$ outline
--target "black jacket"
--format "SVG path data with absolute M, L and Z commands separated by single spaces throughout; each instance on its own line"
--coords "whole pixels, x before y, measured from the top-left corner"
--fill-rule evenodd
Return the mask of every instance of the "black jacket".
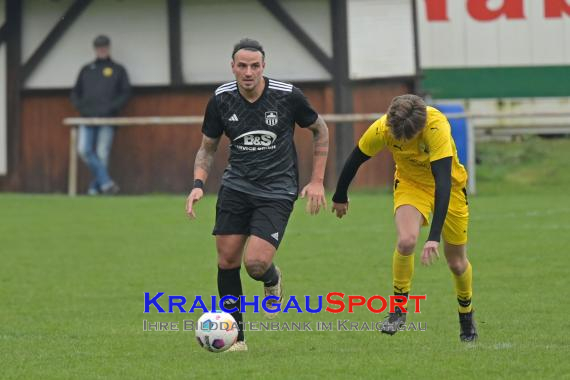
M 109 59 L 98 59 L 84 66 L 81 70 L 71 94 L 71 101 L 83 117 L 101 117 L 116 116 L 127 102 L 130 95 L 131 89 L 127 73 L 124 67 L 108 58 Z

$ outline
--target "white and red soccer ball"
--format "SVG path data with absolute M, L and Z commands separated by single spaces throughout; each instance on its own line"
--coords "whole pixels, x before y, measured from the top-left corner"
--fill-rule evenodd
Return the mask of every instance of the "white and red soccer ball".
M 223 312 L 205 312 L 199 319 L 195 331 L 196 338 L 200 346 L 211 352 L 222 352 L 228 349 L 236 342 L 238 334 L 238 327 L 236 321 L 230 314 Z

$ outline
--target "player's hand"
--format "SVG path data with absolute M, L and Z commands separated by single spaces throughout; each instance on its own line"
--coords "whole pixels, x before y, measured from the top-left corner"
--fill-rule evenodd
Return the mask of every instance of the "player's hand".
M 186 202 L 186 213 L 188 217 L 192 219 L 196 218 L 196 216 L 194 210 L 194 204 L 198 202 L 203 196 L 204 194 L 203 189 L 199 188 L 194 188 L 188 196 Z
M 307 197 L 306 211 L 312 215 L 318 214 L 321 208 L 327 208 L 326 203 L 324 186 L 322 182 L 314 182 L 312 181 L 304 187 L 301 192 L 300 197 L 303 198 Z
M 333 202 L 332 210 L 333 214 L 334 212 L 338 218 L 342 218 L 344 216 L 348 213 L 349 204 L 349 200 L 345 203 L 337 203 Z
M 439 251 L 438 253 L 439 242 L 435 241 L 427 241 L 424 246 L 421 258 L 421 261 L 424 266 L 428 266 L 435 262 L 435 261 L 439 259 Z

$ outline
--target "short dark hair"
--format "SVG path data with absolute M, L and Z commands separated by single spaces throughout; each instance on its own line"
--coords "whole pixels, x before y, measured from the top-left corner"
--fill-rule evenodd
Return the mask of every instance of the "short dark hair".
M 108 36 L 104 35 L 99 35 L 94 39 L 93 44 L 94 47 L 103 47 L 110 46 L 110 39 Z
M 257 51 L 261 53 L 264 60 L 265 56 L 265 53 L 261 44 L 256 40 L 255 40 L 248 38 L 243 38 L 236 44 L 234 46 L 232 54 L 232 60 L 239 49 L 240 50 L 243 49 L 251 51 Z
M 425 127 L 427 116 L 426 104 L 422 98 L 416 95 L 410 94 L 394 97 L 387 112 L 387 123 L 394 137 L 399 140 L 410 140 L 420 131 Z

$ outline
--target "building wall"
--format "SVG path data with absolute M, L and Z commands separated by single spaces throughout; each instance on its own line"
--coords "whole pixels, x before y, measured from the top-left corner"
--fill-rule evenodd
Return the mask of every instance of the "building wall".
M 348 0 L 350 77 L 356 79 L 380 78 L 415 75 L 413 22 L 412 17 L 412 0 Z
M 186 193 L 192 185 L 194 159 L 202 138 L 200 126 L 160 126 L 135 126 L 121 127 L 117 133 L 110 161 L 110 172 L 120 185 L 124 194 L 136 194 L 154 192 Z M 67 184 L 69 153 L 69 128 L 61 125 L 64 117 L 78 116 L 69 101 L 68 92 L 48 93 L 28 90 L 23 96 L 22 119 L 22 144 L 20 165 L 12 175 L 0 179 L 0 190 L 9 191 L 63 193 L 67 192 Z M 125 116 L 147 116 L 202 115 L 214 88 L 199 88 L 191 91 L 148 91 L 136 90 L 135 95 L 124 111 Z M 384 112 L 393 96 L 407 92 L 408 88 L 401 84 L 361 84 L 354 88 L 354 112 Z M 393 173 L 393 163 L 389 154 L 385 153 L 374 158 L 363 166 L 354 182 L 354 188 L 390 185 Z M 312 166 L 312 134 L 308 131 L 297 127 L 295 139 L 299 160 L 300 179 L 303 184 L 309 180 Z M 331 87 L 322 85 L 301 85 L 303 90 L 319 113 L 333 113 L 333 99 Z M 227 140 L 223 137 L 206 190 L 214 193 L 218 188 L 221 175 L 227 163 L 228 153 Z M 331 148 L 326 178 L 327 186 L 332 188 L 336 182 L 334 162 L 335 148 L 335 125 L 330 124 Z M 84 194 L 88 185 L 88 170 L 80 161 L 79 192 Z M 369 123 L 358 123 L 355 127 L 355 141 L 367 129 Z
M 183 72 L 186 83 L 215 83 L 231 80 L 230 62 L 233 45 L 244 37 L 259 39 L 266 52 L 267 74 L 285 80 L 330 80 L 330 75 L 304 48 L 258 1 L 242 0 L 225 0 L 213 2 L 202 0 L 187 0 L 182 3 L 182 34 Z M 313 0 L 311 1 L 282 1 L 283 5 L 324 51 L 332 52 L 331 33 L 328 1 Z
M 334 113 L 333 93 L 329 85 L 308 83 L 329 83 L 331 76 L 258 0 L 181 0 L 181 49 L 184 90 L 170 87 L 167 2 L 151 0 L 104 0 L 91 2 L 52 48 L 23 85 L 20 134 L 17 168 L 3 176 L 2 165 L 6 163 L 6 117 L 4 91 L 0 97 L 0 190 L 35 192 L 65 192 L 67 187 L 67 167 L 69 159 L 69 129 L 61 125 L 63 118 L 78 115 L 69 102 L 69 92 L 82 65 L 93 59 L 92 41 L 95 36 L 102 33 L 109 35 L 112 41 L 112 57 L 127 68 L 134 90 L 134 96 L 124 111 L 124 116 L 148 116 L 201 115 L 214 87 L 233 78 L 229 67 L 231 50 L 235 42 L 245 36 L 259 39 L 266 48 L 267 76 L 298 83 L 304 90 L 320 113 Z M 186 192 L 191 185 L 193 161 L 202 137 L 198 126 L 122 127 L 117 134 L 111 158 L 111 173 L 121 185 L 125 193 L 168 192 Z M 414 74 L 410 0 L 395 1 L 348 0 L 350 79 L 368 80 Z M 22 27 L 22 65 L 28 60 L 74 1 L 26 0 L 23 4 Z M 326 54 L 332 56 L 333 47 L 330 2 L 326 0 L 279 0 L 281 5 Z M 355 112 L 383 112 L 391 96 L 409 91 L 405 85 L 358 84 L 353 90 Z M 390 158 L 383 156 L 366 165 L 355 186 L 369 186 L 389 183 L 393 168 Z M 299 129 L 295 138 L 299 155 L 301 180 L 307 181 L 310 176 L 312 152 L 310 132 Z M 227 142 L 222 142 L 208 189 L 215 192 L 227 158 Z M 88 179 L 87 169 L 81 163 L 79 189 L 85 190 Z M 328 187 L 334 186 L 336 169 L 331 158 L 327 178 Z M 335 156 L 334 125 L 331 125 L 331 157 Z M 385 28 L 398 28 L 398 32 L 389 37 L 385 32 Z M 355 131 L 357 139 L 367 125 L 357 125 Z M 5 76 L 5 59 L 1 60 L 0 70 Z M 0 59 L 4 52 L 0 46 Z
M 51 50 L 23 86 L 28 89 L 40 89 L 69 88 L 73 86 L 81 66 L 94 59 L 92 43 L 96 35 L 103 34 L 110 36 L 112 42 L 111 53 L 115 60 L 126 65 L 132 82 L 140 86 L 163 85 L 168 84 L 170 76 L 168 60 L 167 15 L 165 1 L 141 0 L 108 0 L 92 2 Z M 28 59 L 72 2 L 71 0 L 52 1 L 38 0 L 25 0 L 23 12 L 22 57 L 24 62 Z
M 284 80 L 293 80 L 305 89 L 320 112 L 333 113 L 333 94 L 328 86 L 307 85 L 312 82 L 326 83 L 332 78 L 257 0 L 181 0 L 182 66 L 186 92 L 170 89 L 167 2 L 151 0 L 102 0 L 92 2 L 43 60 L 25 83 L 18 145 L 21 163 L 14 173 L 6 175 L 8 142 L 6 132 L 6 46 L 0 47 L 0 132 L 0 190 L 63 192 L 66 187 L 68 151 L 68 130 L 60 126 L 62 118 L 76 114 L 68 100 L 69 91 L 81 66 L 93 58 L 92 39 L 102 31 L 112 37 L 112 56 L 127 67 L 135 90 L 135 95 L 124 115 L 200 115 L 213 85 L 232 79 L 229 64 L 232 45 L 242 36 L 259 38 L 268 52 L 266 74 Z M 570 19 L 564 1 L 556 0 L 417 0 L 421 65 L 424 74 L 423 87 L 434 99 L 463 102 L 468 110 L 566 111 L 570 94 Z M 391 96 L 410 91 L 405 84 L 388 84 L 377 79 L 415 75 L 411 0 L 348 0 L 349 78 L 356 80 L 353 91 L 354 112 L 383 112 Z M 200 137 L 197 127 L 166 126 L 162 127 L 126 127 L 118 133 L 112 159 L 113 171 L 127 192 L 182 191 L 189 185 L 192 162 Z M 23 5 L 22 64 L 28 59 L 73 1 L 26 0 Z M 281 4 L 326 54 L 332 55 L 332 30 L 329 0 L 279 0 Z M 371 186 L 390 182 L 391 161 L 383 156 L 362 168 L 356 186 Z M 300 130 L 297 137 L 303 178 L 307 178 L 310 168 L 310 140 Z M 86 187 L 87 172 L 82 166 L 80 186 Z M 0 0 L 0 20 L 4 20 L 5 0 Z M 356 124 L 355 140 L 367 125 Z M 223 145 L 218 162 L 223 162 L 227 153 Z M 335 154 L 335 140 L 331 139 L 331 157 Z M 329 187 L 335 179 L 328 175 Z M 336 172 L 331 159 L 329 169 Z M 210 191 L 218 186 L 212 181 Z
M 234 44 L 244 37 L 259 39 L 267 53 L 267 74 L 284 80 L 295 81 L 327 81 L 332 77 L 293 36 L 257 0 L 182 0 L 180 14 L 182 67 L 184 84 L 214 84 L 232 79 L 229 69 L 231 51 Z M 133 84 L 137 86 L 169 86 L 170 78 L 167 2 L 152 0 L 106 0 L 92 2 L 71 26 L 38 66 L 23 86 L 27 89 L 60 89 L 72 87 L 81 66 L 94 58 L 92 43 L 95 36 L 103 33 L 109 35 L 112 41 L 112 57 L 127 67 Z M 413 45 L 411 0 L 348 0 L 348 9 L 350 77 L 354 79 L 384 78 L 393 76 L 414 75 Z M 42 0 L 26 0 L 23 4 L 22 47 L 22 63 L 26 62 L 73 1 L 69 0 L 48 1 Z M 332 56 L 332 30 L 329 0 L 279 0 L 281 5 L 326 54 Z
M 61 39 L 25 84 L 26 88 L 66 88 L 72 86 L 79 68 L 93 57 L 91 41 L 98 34 L 105 33 L 112 38 L 112 57 L 128 67 L 133 84 L 141 86 L 168 85 L 170 78 L 168 58 L 168 25 L 166 1 L 145 0 L 93 1 Z M 260 39 L 266 47 L 271 74 L 287 80 L 315 80 L 330 79 L 329 75 L 273 17 L 258 1 L 246 0 L 222 1 L 184 0 L 181 7 L 182 47 L 183 71 L 185 82 L 190 84 L 219 83 L 231 78 L 228 68 L 232 46 L 241 38 L 247 36 Z M 29 58 L 45 36 L 70 5 L 72 0 L 51 1 L 39 0 L 27 0 L 24 7 L 23 60 Z M 324 51 L 332 52 L 328 1 L 318 0 L 307 1 L 287 0 L 282 4 L 319 44 Z M 250 22 L 253 16 L 257 22 Z

